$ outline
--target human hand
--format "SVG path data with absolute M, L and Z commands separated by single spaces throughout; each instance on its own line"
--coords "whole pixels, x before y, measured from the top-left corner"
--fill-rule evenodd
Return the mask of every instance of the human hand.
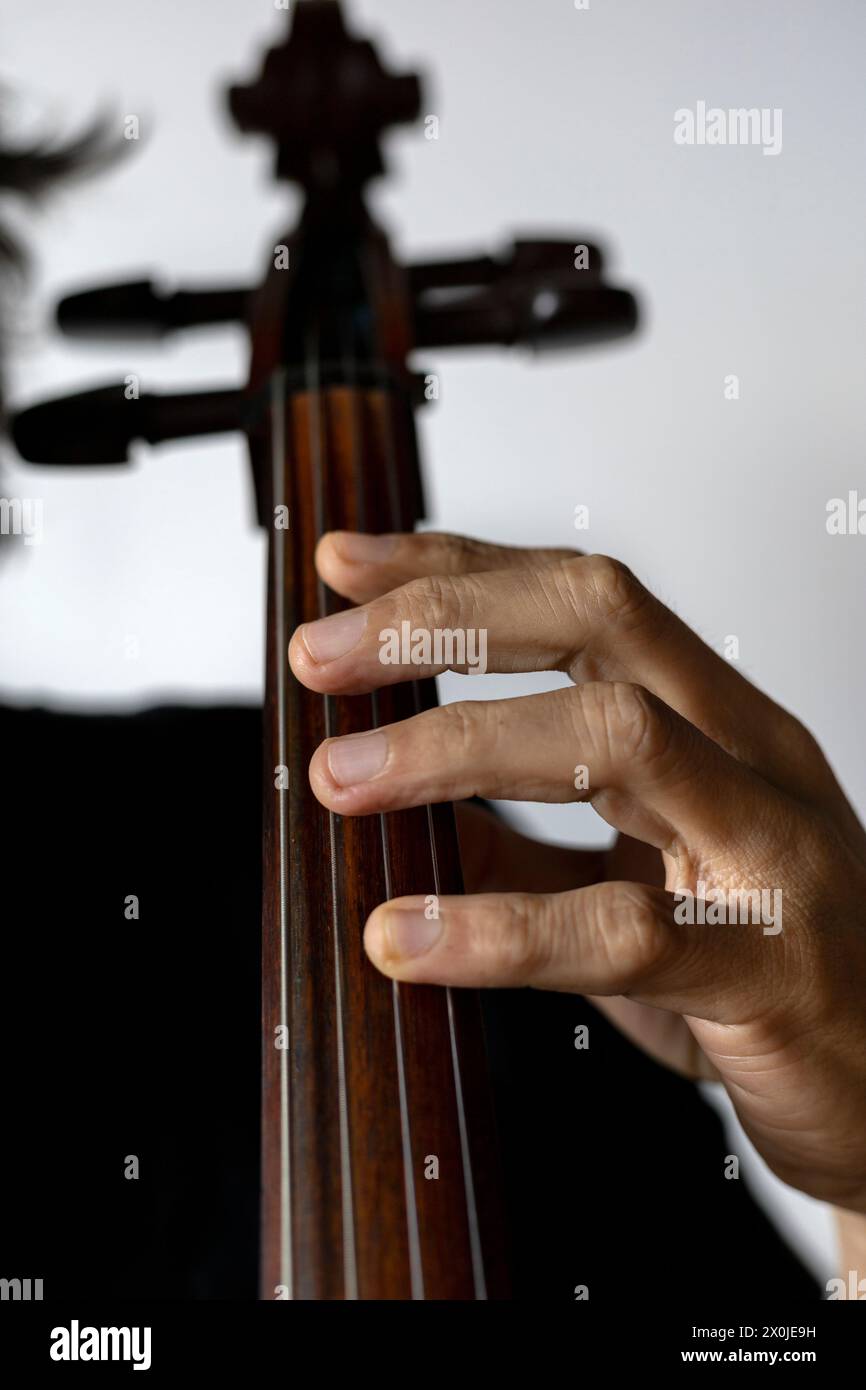
M 623 835 L 606 862 L 541 849 L 520 891 L 441 898 L 438 919 L 427 918 L 424 897 L 384 903 L 369 917 L 366 950 L 379 969 L 399 980 L 464 986 L 528 986 L 586 993 L 636 1041 L 680 1071 L 721 1080 L 755 1146 L 783 1181 L 841 1207 L 866 1213 L 866 836 L 811 734 L 707 646 L 615 560 L 560 551 L 519 550 L 434 534 L 374 538 L 335 533 L 320 542 L 316 567 L 328 585 L 360 606 L 297 630 L 288 653 L 295 676 L 317 692 L 350 694 L 438 673 L 447 665 L 383 664 L 380 634 L 408 622 L 412 632 L 484 632 L 492 671 L 562 670 L 575 682 L 570 688 L 504 701 L 468 701 L 441 707 L 367 735 L 326 741 L 313 756 L 309 777 L 319 801 L 341 815 L 366 814 L 473 796 L 557 802 L 586 800 Z M 538 891 L 546 868 L 562 891 Z M 585 767 L 589 785 L 575 787 L 575 767 Z

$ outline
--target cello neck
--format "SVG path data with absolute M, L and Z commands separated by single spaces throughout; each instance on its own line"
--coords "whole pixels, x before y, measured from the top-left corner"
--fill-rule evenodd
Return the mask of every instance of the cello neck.
M 317 1299 L 484 1299 L 500 1289 L 503 1275 L 501 1214 L 495 1208 L 491 1115 L 478 1000 L 443 989 L 400 985 L 378 974 L 363 952 L 363 924 L 375 906 L 393 896 L 458 892 L 462 888 L 452 807 L 448 806 L 345 819 L 323 808 L 314 797 L 306 774 L 310 757 L 324 738 L 359 733 L 413 715 L 436 700 L 433 682 L 411 682 L 359 697 L 322 696 L 298 684 L 287 665 L 287 645 L 294 627 L 338 610 L 344 602 L 316 577 L 314 554 L 319 537 L 328 530 L 394 531 L 413 528 L 419 509 L 417 457 L 408 378 L 401 362 L 387 355 L 402 333 L 398 316 L 360 352 L 347 324 L 366 320 L 365 305 L 309 304 L 301 293 L 295 299 L 294 339 L 311 353 L 303 363 L 271 370 L 268 424 L 257 440 L 261 495 L 270 533 L 264 783 L 262 1296 Z M 379 238 L 366 231 L 353 259 L 369 302 L 392 303 L 397 278 Z M 353 283 L 345 263 L 327 282 Z M 308 262 L 298 247 L 299 279 Z

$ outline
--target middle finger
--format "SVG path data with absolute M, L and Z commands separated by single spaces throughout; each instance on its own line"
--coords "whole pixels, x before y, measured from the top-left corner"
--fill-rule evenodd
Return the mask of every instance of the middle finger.
M 289 661 L 296 676 L 310 688 L 326 693 L 361 694 L 382 686 L 439 674 L 448 669 L 468 673 L 570 670 L 592 635 L 600 636 L 606 614 L 600 611 L 599 591 L 590 572 L 578 578 L 574 561 L 564 561 L 536 570 L 507 570 L 451 576 L 433 576 L 414 580 L 362 606 L 345 610 L 300 627 L 289 642 Z M 624 608 L 618 615 L 617 629 L 620 643 L 625 639 L 630 615 Z

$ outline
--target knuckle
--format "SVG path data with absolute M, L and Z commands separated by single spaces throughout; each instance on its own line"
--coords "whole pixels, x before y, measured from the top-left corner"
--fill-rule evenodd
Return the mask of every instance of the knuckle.
M 444 557 L 448 569 L 460 574 L 473 564 L 485 558 L 488 548 L 485 543 L 474 538 L 452 533 L 437 533 L 436 540 L 440 552 Z
M 441 720 L 438 733 L 451 754 L 459 757 L 462 764 L 477 756 L 479 745 L 485 741 L 489 733 L 491 723 L 487 707 L 483 702 L 468 700 L 441 706 L 438 710 L 429 712 Z
M 413 580 L 399 591 L 398 606 L 411 623 L 426 627 L 432 625 L 443 625 L 459 619 L 461 602 L 458 586 L 454 578 L 447 575 L 432 575 Z
M 615 625 L 618 634 L 627 636 L 635 630 L 643 634 L 652 623 L 651 637 L 662 635 L 667 612 L 621 561 L 610 556 L 595 554 L 562 560 L 552 573 L 560 604 L 564 603 L 576 617 L 584 635 L 580 647 L 573 654 L 574 670 L 581 669 L 585 678 L 603 678 L 610 662 L 609 626 Z
M 615 681 L 596 685 L 593 689 L 602 736 L 605 740 L 607 753 L 613 758 L 624 759 L 647 766 L 662 763 L 669 754 L 673 740 L 673 722 L 664 704 L 642 686 L 629 682 Z
M 828 766 L 824 754 L 818 741 L 808 728 L 795 716 L 786 711 L 782 711 L 777 724 L 777 731 L 790 757 L 800 763 L 808 764 L 816 773 Z
M 641 610 L 648 597 L 647 592 L 626 565 L 618 559 L 605 555 L 595 554 L 588 557 L 582 568 L 581 587 L 586 600 L 590 601 L 601 617 L 623 619 L 631 617 Z
M 613 891 L 593 896 L 593 911 L 590 917 L 595 949 L 602 958 L 606 957 L 610 978 L 619 981 L 623 991 L 638 988 L 643 980 L 655 971 L 671 948 L 671 935 L 662 919 L 655 896 L 639 884 L 625 883 L 610 885 Z
M 528 894 L 509 894 L 504 900 L 505 910 L 504 919 L 497 913 L 495 929 L 491 921 L 486 943 L 491 954 L 495 954 L 504 978 L 517 981 L 530 981 L 541 974 L 551 958 L 552 934 L 545 924 L 544 914 L 538 911 L 538 899 Z M 495 945 L 490 939 L 495 931 Z

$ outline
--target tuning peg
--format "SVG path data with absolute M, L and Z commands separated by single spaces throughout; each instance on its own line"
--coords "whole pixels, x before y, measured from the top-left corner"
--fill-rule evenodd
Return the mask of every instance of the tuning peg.
M 601 274 L 605 267 L 604 257 L 601 248 L 577 236 L 567 241 L 560 239 L 517 239 L 513 244 L 508 264 L 509 273 L 519 275 L 539 273 L 571 276 L 576 272 L 585 277 Z
M 572 274 L 579 262 L 583 277 L 598 277 L 604 268 L 603 254 L 598 246 L 578 238 L 569 240 L 549 239 L 517 239 L 499 256 L 482 255 L 472 258 L 416 264 L 409 268 L 409 282 L 413 294 L 420 295 L 428 292 L 494 284 L 516 276 L 523 276 L 542 272 L 549 275 Z
M 526 346 L 536 349 L 581 347 L 615 339 L 633 333 L 638 323 L 638 304 L 631 292 L 600 286 L 567 292 L 559 288 L 540 288 L 524 295 L 500 299 L 494 295 L 476 296 L 458 306 L 442 306 L 419 310 L 416 316 L 415 342 L 418 347 L 429 348 L 493 345 Z
M 49 465 L 106 465 L 127 463 L 130 445 L 138 439 L 153 444 L 166 440 L 238 430 L 243 427 L 246 401 L 245 393 L 235 390 L 177 394 L 148 394 L 128 399 L 126 386 L 104 387 L 38 404 L 17 414 L 11 422 L 11 437 L 21 457 L 31 463 Z
M 57 309 L 57 324 L 66 335 L 78 337 L 159 338 L 174 330 L 245 319 L 249 291 L 237 288 L 166 292 L 159 291 L 150 279 L 102 287 L 74 294 L 61 300 Z
M 530 346 L 535 348 L 583 346 L 627 335 L 635 329 L 638 319 L 638 305 L 632 293 L 606 285 L 603 279 L 603 255 L 598 247 L 580 240 L 517 240 L 504 256 L 419 265 L 410 272 L 410 282 L 415 295 L 415 343 L 422 348 L 493 344 Z

